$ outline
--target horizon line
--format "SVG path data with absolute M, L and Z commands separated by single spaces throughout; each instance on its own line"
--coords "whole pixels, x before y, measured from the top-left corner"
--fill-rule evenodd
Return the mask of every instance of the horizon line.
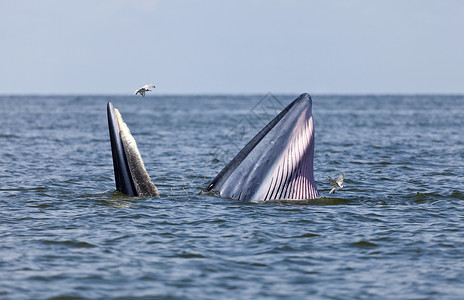
M 430 93 L 422 92 L 405 92 L 401 93 L 385 92 L 348 92 L 344 93 L 340 92 L 326 93 L 320 93 L 298 92 L 294 93 L 284 92 L 273 92 L 269 91 L 264 93 L 254 92 L 232 93 L 219 92 L 217 93 L 210 92 L 196 93 L 172 93 L 148 94 L 144 97 L 176 96 L 259 96 L 271 94 L 272 95 L 298 95 L 305 93 L 316 96 L 464 96 L 464 93 L 454 93 L 434 92 Z M 66 96 L 107 96 L 126 97 L 135 96 L 131 93 L 126 94 L 120 93 L 76 93 L 73 92 L 69 93 L 0 93 L 0 97 L 21 96 L 49 96 L 53 97 Z

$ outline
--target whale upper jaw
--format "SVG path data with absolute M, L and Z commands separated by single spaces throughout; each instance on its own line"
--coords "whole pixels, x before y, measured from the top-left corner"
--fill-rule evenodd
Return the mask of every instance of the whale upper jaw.
M 291 103 L 256 135 L 212 181 L 205 191 L 215 191 L 221 196 L 251 202 L 257 202 L 273 200 L 306 200 L 318 198 L 319 195 L 314 178 L 313 171 L 314 143 L 314 123 L 312 113 L 312 101 L 310 95 L 305 93 L 301 95 Z
M 116 188 L 120 192 L 129 196 L 139 196 L 150 197 L 159 195 L 157 188 L 152 182 L 146 170 L 141 156 L 136 143 L 121 115 L 110 101 L 107 105 L 107 110 L 109 133 L 111 145 Z

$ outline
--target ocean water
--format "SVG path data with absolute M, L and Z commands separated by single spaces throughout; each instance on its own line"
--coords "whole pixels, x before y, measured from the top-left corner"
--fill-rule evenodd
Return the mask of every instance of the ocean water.
M 151 96 L 0 96 L 0 299 L 367 299 L 464 299 L 464 96 L 394 96 L 312 96 L 315 125 L 315 179 L 322 198 L 304 203 L 273 202 L 253 204 L 201 194 L 202 190 L 251 137 L 285 106 L 299 95 L 265 95 Z M 111 100 L 121 112 L 137 143 L 149 174 L 161 193 L 158 198 L 129 198 L 115 191 L 106 115 L 106 102 Z M 329 196 L 328 176 L 335 177 L 344 171 L 346 188 Z

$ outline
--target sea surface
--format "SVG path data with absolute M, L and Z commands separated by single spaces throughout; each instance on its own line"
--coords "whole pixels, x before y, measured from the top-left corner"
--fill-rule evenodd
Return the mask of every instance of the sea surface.
M 349 96 L 312 95 L 315 126 L 315 178 L 322 198 L 298 204 L 278 201 L 254 204 L 202 194 L 202 190 L 251 137 L 298 95 L 202 95 L 164 96 L 153 93 L 148 96 L 0 96 L 0 299 L 464 299 L 464 96 L 417 95 Z M 108 100 L 118 108 L 136 140 L 149 174 L 161 193 L 158 198 L 130 198 L 115 192 L 106 110 Z M 337 177 L 339 172 L 344 172 L 346 188 L 329 195 L 328 176 Z

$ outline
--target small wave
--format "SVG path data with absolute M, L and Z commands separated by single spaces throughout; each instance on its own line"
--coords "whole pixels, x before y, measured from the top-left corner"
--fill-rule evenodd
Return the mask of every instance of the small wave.
M 240 265 L 244 265 L 252 267 L 267 267 L 268 265 L 264 263 L 260 262 L 252 261 L 236 261 L 236 263 Z
M 131 237 L 130 235 L 123 235 L 113 238 L 105 240 L 105 243 L 108 244 L 115 244 L 121 241 L 121 240 L 125 240 Z
M 269 202 L 277 203 L 282 206 L 297 205 L 339 205 L 346 204 L 351 201 L 347 199 L 337 198 L 331 198 L 323 196 L 319 198 L 307 200 L 273 200 Z M 296 209 L 294 210 L 298 211 L 300 210 Z
M 200 254 L 185 252 L 183 252 L 179 254 L 178 253 L 177 257 L 184 258 L 204 258 L 206 257 Z
M 86 242 L 80 241 L 73 241 L 69 240 L 65 241 L 60 241 L 46 240 L 42 242 L 42 243 L 46 245 L 60 245 L 72 247 L 81 248 L 92 248 L 97 247 L 94 245 Z
M 377 244 L 367 241 L 362 240 L 360 241 L 349 244 L 351 247 L 360 248 L 373 248 L 378 246 Z
M 391 178 L 381 177 L 380 180 L 383 181 L 396 181 L 396 180 Z
M 210 223 L 225 223 L 228 221 L 220 218 L 219 219 L 215 219 L 210 221 Z
M 80 300 L 86 299 L 88 298 L 78 296 L 76 295 L 70 295 L 64 294 L 62 295 L 54 296 L 49 300 Z
M 428 193 L 416 192 L 415 194 L 411 194 L 406 196 L 405 198 L 411 200 L 415 203 L 421 203 L 434 201 L 441 200 L 448 198 L 448 195 L 444 195 L 437 193 Z M 454 198 L 453 193 L 449 196 L 453 198 Z
M 295 238 L 308 238 L 317 237 L 321 236 L 319 234 L 311 233 L 306 233 L 301 235 L 295 236 L 293 237 Z
M 48 190 L 48 187 L 38 186 L 39 187 L 34 187 L 28 188 L 24 187 L 16 188 L 0 188 L 0 191 L 43 191 Z
M 464 200 L 464 193 L 460 191 L 454 190 L 453 190 L 450 196 L 452 198 L 463 200 Z
M 21 138 L 20 136 L 12 134 L 0 134 L 0 138 L 10 139 L 11 138 Z

